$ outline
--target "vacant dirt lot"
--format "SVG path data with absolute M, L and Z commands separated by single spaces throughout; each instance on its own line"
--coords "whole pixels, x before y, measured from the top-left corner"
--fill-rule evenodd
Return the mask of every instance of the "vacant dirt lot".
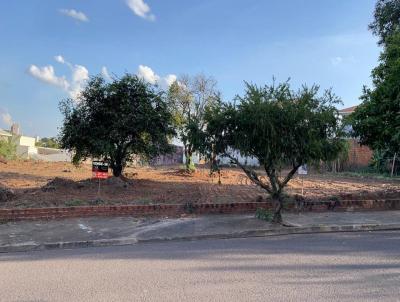
M 91 165 L 82 165 L 79 169 L 68 163 L 52 163 L 28 161 L 15 161 L 0 165 L 0 185 L 12 189 L 16 194 L 14 198 L 7 202 L 0 203 L 0 207 L 25 207 L 72 206 L 103 203 L 108 204 L 134 204 L 178 203 L 239 202 L 260 201 L 269 197 L 262 190 L 251 184 L 239 169 L 225 169 L 222 173 L 222 185 L 217 184 L 218 179 L 209 177 L 208 169 L 200 168 L 192 175 L 184 174 L 178 167 L 146 168 L 127 168 L 125 172 L 128 182 L 113 178 L 101 182 L 100 196 L 98 192 L 98 181 L 91 179 Z M 306 198 L 313 199 L 346 198 L 343 194 L 352 194 L 351 198 L 370 195 L 400 196 L 400 180 L 379 180 L 371 178 L 353 177 L 340 175 L 311 173 L 304 178 L 304 190 Z M 286 193 L 293 194 L 301 194 L 301 181 L 297 175 L 290 183 Z

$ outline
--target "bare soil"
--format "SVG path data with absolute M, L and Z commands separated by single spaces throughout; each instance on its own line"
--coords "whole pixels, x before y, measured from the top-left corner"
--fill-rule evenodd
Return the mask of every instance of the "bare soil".
M 238 168 L 228 168 L 223 170 L 221 179 L 222 184 L 218 186 L 218 177 L 209 177 L 209 169 L 200 167 L 194 174 L 187 174 L 177 166 L 169 167 L 144 167 L 126 168 L 124 180 L 112 178 L 100 181 L 100 193 L 98 180 L 91 179 L 91 165 L 76 167 L 69 163 L 57 163 L 26 161 L 10 161 L 6 164 L 0 163 L 0 187 L 11 189 L 16 195 L 9 201 L 0 203 L 0 207 L 6 208 L 17 207 L 31 207 L 72 206 L 98 204 L 147 204 L 170 203 L 209 203 L 246 202 L 263 201 L 270 197 L 261 189 L 252 184 Z M 347 199 L 362 197 L 366 198 L 393 197 L 400 197 L 400 179 L 379 179 L 364 177 L 352 177 L 339 174 L 326 174 L 312 173 L 303 178 L 305 198 L 320 200 L 336 198 Z M 286 193 L 290 195 L 301 194 L 302 180 L 297 176 L 289 182 Z

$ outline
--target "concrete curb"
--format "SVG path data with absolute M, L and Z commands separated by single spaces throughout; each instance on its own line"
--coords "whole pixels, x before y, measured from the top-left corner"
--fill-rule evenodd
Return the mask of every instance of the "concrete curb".
M 55 249 L 63 249 L 82 248 L 95 247 L 118 246 L 130 245 L 142 243 L 149 243 L 173 241 L 190 241 L 210 239 L 229 239 L 240 238 L 263 237 L 302 234 L 327 233 L 350 232 L 385 231 L 400 230 L 400 224 L 388 224 L 384 225 L 372 224 L 366 224 L 364 225 L 319 225 L 303 227 L 290 227 L 279 229 L 250 230 L 241 232 L 218 234 L 204 234 L 189 236 L 160 237 L 146 238 L 127 238 L 107 239 L 93 240 L 87 241 L 43 243 L 36 243 L 18 244 L 4 245 L 0 246 L 0 253 L 21 252 L 46 250 Z
M 228 239 L 241 238 L 260 237 L 279 236 L 297 234 L 329 233 L 348 232 L 384 231 L 396 230 L 400 230 L 400 224 L 389 224 L 383 225 L 370 224 L 366 225 L 343 225 L 321 226 L 297 227 L 288 227 L 284 229 L 276 229 L 254 230 L 224 234 L 205 234 L 190 236 L 179 236 L 168 238 L 169 237 L 142 239 L 138 239 L 137 243 L 161 242 L 166 241 L 189 241 L 209 239 Z

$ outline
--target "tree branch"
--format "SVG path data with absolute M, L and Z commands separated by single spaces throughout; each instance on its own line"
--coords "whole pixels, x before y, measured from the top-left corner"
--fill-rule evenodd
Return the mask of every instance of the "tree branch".
M 269 179 L 272 187 L 273 192 L 277 192 L 279 191 L 276 185 L 278 184 L 278 187 L 280 187 L 280 183 L 278 177 L 276 177 L 275 169 L 272 169 L 271 171 L 270 167 L 265 164 L 264 163 L 264 168 Z
M 225 153 L 222 155 L 228 157 L 228 158 L 242 169 L 252 182 L 259 186 L 268 192 L 268 193 L 273 194 L 273 191 L 269 185 L 264 183 L 259 179 L 257 174 L 255 171 L 247 169 L 245 166 L 240 163 L 237 159 L 226 153 Z
M 301 165 L 299 164 L 294 164 L 292 169 L 285 178 L 279 185 L 279 191 L 283 191 L 282 190 L 287 184 L 294 175 L 298 169 Z

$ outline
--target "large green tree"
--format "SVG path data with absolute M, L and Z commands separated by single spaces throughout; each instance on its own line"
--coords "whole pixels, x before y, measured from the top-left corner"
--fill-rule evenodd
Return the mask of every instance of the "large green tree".
M 172 127 L 172 117 L 167 107 L 164 94 L 135 75 L 127 74 L 121 78 L 108 83 L 100 76 L 92 78 L 82 92 L 77 103 L 71 100 L 61 101 L 60 108 L 64 116 L 64 120 L 59 140 L 62 148 L 70 149 L 74 154 L 73 161 L 77 163 L 86 158 L 90 157 L 103 159 L 109 162 L 115 176 L 120 176 L 127 162 L 134 155 L 150 158 L 166 152 L 170 151 L 169 140 L 175 133 Z
M 310 88 L 304 87 L 296 92 L 292 91 L 287 83 L 262 87 L 246 84 L 246 91 L 244 95 L 236 99 L 237 104 L 223 104 L 212 108 L 206 116 L 207 125 L 205 146 L 211 151 L 228 158 L 242 169 L 251 181 L 263 189 L 271 195 L 276 205 L 273 222 L 282 223 L 281 211 L 283 206 L 282 192 L 301 165 L 315 161 L 335 159 L 343 147 L 345 142 L 341 139 L 341 128 L 338 121 L 338 114 L 335 106 L 340 100 L 327 90 L 322 96 L 318 96 L 318 87 L 314 86 Z M 237 151 L 243 156 L 251 156 L 257 158 L 267 177 L 267 181 L 254 169 L 246 166 L 239 161 Z
M 372 72 L 373 83 L 374 87 L 371 89 L 364 87 L 364 93 L 361 97 L 362 102 L 351 116 L 351 120 L 355 136 L 359 138 L 361 143 L 369 146 L 375 150 L 388 150 L 394 153 L 400 151 L 400 31 L 389 37 L 386 46 L 380 57 L 380 63 Z
M 386 40 L 397 30 L 399 30 L 400 22 L 400 0 L 378 0 L 375 7 L 374 16 L 374 21 L 369 25 L 369 29 L 373 32 L 373 34 L 379 37 L 379 44 L 383 45 L 386 44 Z
M 205 122 L 204 118 L 207 108 L 211 106 L 219 100 L 219 93 L 216 88 L 217 83 L 213 78 L 200 74 L 192 77 L 185 75 L 181 77 L 170 86 L 168 94 L 169 102 L 172 109 L 177 133 L 179 138 L 183 144 L 184 148 L 186 170 L 191 172 L 194 168 L 193 157 L 194 152 L 199 151 L 199 143 L 201 139 L 201 134 L 204 130 L 205 126 Z
M 380 37 L 380 44 L 384 47 L 379 59 L 379 65 L 372 72 L 373 88 L 364 87 L 361 98 L 362 102 L 350 117 L 354 132 L 354 136 L 360 139 L 360 143 L 369 146 L 377 152 L 387 154 L 394 157 L 393 163 L 393 167 L 400 150 L 400 0 L 395 0 L 386 1 L 380 0 L 377 4 L 375 11 L 375 21 L 369 26 L 374 34 Z

